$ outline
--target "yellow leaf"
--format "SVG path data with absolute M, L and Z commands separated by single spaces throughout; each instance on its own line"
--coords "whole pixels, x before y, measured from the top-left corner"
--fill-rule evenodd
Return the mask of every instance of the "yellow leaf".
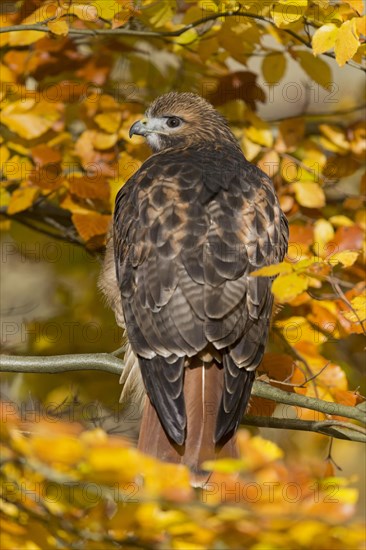
M 0 207 L 2 208 L 4 207 L 8 207 L 10 200 L 11 196 L 9 192 L 3 187 L 1 187 L 0 190 Z
M 56 35 L 65 36 L 67 35 L 69 31 L 69 27 L 66 21 L 60 20 L 56 20 L 58 21 L 48 21 L 47 25 L 51 32 Z
M 330 222 L 324 219 L 320 219 L 315 222 L 314 227 L 314 244 L 318 244 L 320 250 L 324 250 L 324 245 L 330 241 L 334 236 L 334 231 L 333 227 Z
M 354 225 L 354 223 L 351 219 L 346 216 L 342 215 L 336 215 L 329 218 L 329 220 L 333 226 L 338 227 L 349 227 L 353 225 Z
M 118 161 L 118 166 L 117 173 L 115 178 L 109 180 L 110 190 L 110 199 L 111 211 L 115 210 L 114 209 L 115 203 L 115 199 L 118 192 L 130 177 L 139 169 L 141 165 L 141 161 L 133 157 L 127 153 L 123 152 L 120 157 Z
M 324 342 L 328 339 L 325 335 L 321 334 L 317 328 L 314 329 L 308 321 L 303 316 L 293 316 L 284 320 L 280 320 L 275 323 L 281 330 L 285 338 L 291 345 L 308 342 L 313 344 L 315 343 L 319 344 Z
M 111 448 L 108 444 L 93 447 L 89 449 L 88 458 L 89 464 L 93 471 L 100 474 L 103 473 L 111 476 L 111 480 L 116 476 L 130 480 L 133 480 L 140 468 L 139 454 L 136 449 L 124 447 Z
M 111 133 L 114 133 L 118 131 L 122 117 L 122 113 L 117 111 L 112 112 L 104 113 L 95 116 L 95 122 L 104 130 Z
M 343 312 L 343 316 L 346 317 L 350 321 L 354 323 L 359 323 L 361 319 L 362 322 L 366 320 L 366 293 L 355 297 L 351 301 L 352 310 Z
M 222 473 L 234 473 L 238 472 L 242 469 L 243 465 L 242 460 L 238 459 L 229 458 L 223 459 L 203 461 L 202 468 L 206 470 L 214 471 Z
M 339 66 L 343 66 L 348 61 L 355 55 L 360 45 L 359 37 L 356 25 L 356 17 L 343 23 L 339 30 L 337 38 L 335 44 L 335 48 L 336 60 Z
M 255 143 L 268 147 L 271 147 L 273 143 L 273 137 L 271 129 L 268 123 L 264 121 L 254 113 L 248 112 L 246 115 L 247 120 L 252 124 L 244 130 L 246 137 Z
M 177 6 L 175 0 L 168 0 L 160 1 L 156 0 L 156 1 L 146 6 L 142 7 L 140 18 L 143 22 L 145 21 L 154 27 L 158 28 L 163 26 L 172 19 L 175 13 Z
M 34 435 L 31 441 L 32 448 L 35 455 L 41 460 L 48 463 L 59 462 L 70 465 L 77 463 L 83 456 L 84 452 L 84 447 L 78 439 L 68 436 L 57 435 L 56 437 L 47 437 Z
M 103 150 L 108 149 L 114 146 L 118 140 L 118 136 L 115 132 L 115 134 L 107 134 L 99 132 L 96 132 L 93 137 L 92 140 L 93 145 L 96 149 Z
M 273 12 L 273 19 L 277 27 L 281 28 L 291 24 L 295 22 L 301 18 L 304 14 L 308 6 L 308 0 L 280 0 L 274 5 Z
M 272 287 L 272 291 L 278 301 L 282 303 L 290 301 L 303 292 L 308 288 L 309 283 L 308 278 L 302 275 L 298 275 L 297 273 L 293 273 L 289 274 L 285 274 L 277 278 L 273 283 Z
M 359 255 L 359 252 L 353 251 L 343 251 L 332 255 L 329 259 L 330 263 L 332 263 L 337 262 L 343 264 L 344 267 L 349 267 L 353 265 L 356 261 Z
M 58 119 L 60 115 L 54 104 L 43 102 L 38 103 L 32 99 L 23 101 L 21 100 L 9 104 L 3 109 L 2 116 L 2 123 L 6 125 L 10 130 L 27 139 L 32 139 L 38 137 L 51 128 L 54 122 Z
M 284 274 L 291 273 L 292 271 L 292 265 L 285 262 L 281 263 L 267 266 L 263 267 L 258 270 L 254 271 L 249 275 L 254 276 L 262 276 L 271 277 L 280 274 Z
M 14 46 L 24 46 L 29 45 L 47 36 L 44 32 L 31 30 L 21 30 L 19 31 L 9 33 L 9 45 Z M 38 24 L 48 18 L 54 17 L 57 9 L 56 3 L 50 2 L 37 9 L 22 21 L 22 25 L 27 25 Z
M 92 4 L 93 5 L 75 4 L 71 4 L 67 9 L 66 13 L 70 14 L 75 15 L 78 19 L 86 21 L 96 21 L 98 18 L 98 10 L 96 6 Z
M 3 83 L 11 83 L 16 81 L 16 76 L 9 68 L 9 67 L 1 63 L 0 64 L 0 71 L 1 79 Z M 5 89 L 4 92 L 5 94 Z
M 272 461 L 280 459 L 284 456 L 283 450 L 275 443 L 269 440 L 263 438 L 259 436 L 255 436 L 250 440 L 250 445 L 257 451 L 263 455 L 268 461 Z
M 338 35 L 339 29 L 337 26 L 332 23 L 324 25 L 317 29 L 313 36 L 312 40 L 312 44 L 314 55 L 318 55 L 334 47 Z
M 319 124 L 319 128 L 324 135 L 325 135 L 327 139 L 331 141 L 337 148 L 334 152 L 345 152 L 349 150 L 350 146 L 348 141 L 344 130 L 338 126 L 325 124 Z
M 302 68 L 310 77 L 313 80 L 326 89 L 328 89 L 328 87 L 332 82 L 332 74 L 331 69 L 328 63 L 322 59 L 314 57 L 309 51 L 296 51 L 296 57 L 299 61 Z
M 257 166 L 263 171 L 271 178 L 278 172 L 280 163 L 280 158 L 276 150 L 271 149 L 264 154 L 258 162 Z
M 7 212 L 9 215 L 13 215 L 30 207 L 34 202 L 36 198 L 40 193 L 40 189 L 36 187 L 32 187 L 28 186 L 30 187 L 25 187 L 15 190 L 11 196 L 8 207 Z
M 366 14 L 365 16 L 357 18 L 356 21 L 356 26 L 358 34 L 366 35 Z
M 9 45 L 14 47 L 19 46 L 26 46 L 32 44 L 45 36 L 44 32 L 28 30 L 20 31 L 10 33 L 9 40 Z
M 198 5 L 198 7 L 205 11 L 218 12 L 219 10 L 219 5 L 218 7 L 219 1 L 217 0 L 199 0 Z
M 111 20 L 116 17 L 117 14 L 123 10 L 123 8 L 120 3 L 116 0 L 93 0 L 92 5 L 97 8 L 98 17 L 103 18 L 101 19 Z
M 357 489 L 353 488 L 338 488 L 337 493 L 337 499 L 340 503 L 345 504 L 351 505 L 352 504 L 356 504 L 358 500 L 358 493 Z
M 29 159 L 25 157 L 21 157 L 18 155 L 14 155 L 3 164 L 2 169 L 3 174 L 6 179 L 11 181 L 16 180 L 24 180 L 32 172 L 34 168 L 32 164 Z
M 323 189 L 317 184 L 312 182 L 304 181 L 300 181 L 293 184 L 293 189 L 294 189 L 297 201 L 300 205 L 309 208 L 320 208 L 325 206 L 325 197 Z
M 29 148 L 24 147 L 24 146 L 19 143 L 16 143 L 11 141 L 7 141 L 7 146 L 8 144 L 9 149 L 18 153 L 25 156 L 29 155 Z
M 6 163 L 10 156 L 10 154 L 9 150 L 5 145 L 1 145 L 0 148 L 0 170 L 3 171 L 3 163 Z
M 189 44 L 195 41 L 198 37 L 197 30 L 193 28 L 188 30 L 179 36 L 175 38 L 175 43 L 179 44 L 180 45 L 184 45 Z
M 280 54 L 272 55 L 274 54 L 269 54 L 264 57 L 262 65 L 262 72 L 265 79 L 269 84 L 274 84 L 279 82 L 284 75 L 286 68 L 287 63 L 286 58 L 284 54 Z
M 260 145 L 254 142 L 247 138 L 244 132 L 241 141 L 241 146 L 244 154 L 247 159 L 247 160 L 251 161 L 260 153 L 262 149 Z

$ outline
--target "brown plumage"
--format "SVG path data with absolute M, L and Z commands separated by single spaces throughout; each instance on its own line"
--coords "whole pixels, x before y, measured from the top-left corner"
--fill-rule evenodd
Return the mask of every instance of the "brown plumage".
M 262 359 L 267 339 L 272 308 L 271 278 L 250 277 L 251 272 L 263 266 L 282 261 L 287 247 L 288 229 L 271 181 L 263 172 L 246 160 L 225 120 L 208 102 L 193 94 L 170 93 L 158 98 L 148 110 L 146 119 L 133 125 L 130 133 L 144 135 L 155 152 L 128 181 L 117 195 L 112 240 L 108 260 L 103 285 L 106 291 L 115 297 L 111 299 L 119 320 L 122 312 L 130 347 L 130 366 L 123 375 L 124 395 L 133 396 L 137 387 L 141 391 L 141 375 L 147 394 L 138 447 L 145 452 L 169 461 L 186 463 L 193 471 L 199 471 L 203 461 L 218 456 L 235 456 L 234 436 L 249 399 L 256 369 Z M 112 245 L 114 250 L 115 272 L 111 258 Z

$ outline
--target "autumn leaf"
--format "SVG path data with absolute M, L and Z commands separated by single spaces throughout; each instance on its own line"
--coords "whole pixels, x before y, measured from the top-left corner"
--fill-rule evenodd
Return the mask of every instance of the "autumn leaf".
M 354 18 L 349 21 L 344 22 L 339 29 L 339 31 L 335 43 L 335 51 L 337 63 L 342 66 L 353 57 L 356 53 L 360 45 L 358 32 L 356 24 L 356 19 Z
M 322 208 L 325 204 L 325 197 L 324 192 L 318 184 L 306 181 L 300 181 L 293 184 L 292 186 L 295 192 L 296 198 L 300 205 L 309 208 Z
M 267 266 L 263 267 L 258 270 L 252 272 L 250 276 L 262 276 L 271 277 L 280 274 L 286 274 L 291 273 L 292 269 L 292 265 L 285 262 L 281 263 Z
M 273 282 L 272 287 L 272 291 L 277 300 L 281 303 L 289 302 L 308 288 L 309 284 L 307 277 L 293 273 L 289 274 L 286 274 L 279 277 Z
M 308 0 L 292 0 L 289 2 L 286 0 L 278 0 L 273 7 L 273 19 L 277 27 L 281 28 L 290 25 L 294 23 L 304 15 L 308 6 Z
M 359 255 L 359 252 L 353 251 L 344 251 L 333 254 L 328 260 L 332 263 L 340 263 L 345 267 L 349 267 L 353 265 L 356 261 Z
M 324 88 L 327 89 L 332 82 L 332 74 L 330 66 L 327 62 L 320 58 L 314 57 L 310 52 L 306 51 L 296 51 L 295 55 L 304 71 L 309 75 L 311 79 L 319 84 Z
M 42 166 L 49 164 L 56 164 L 62 161 L 62 157 L 60 152 L 53 148 L 48 145 L 42 144 L 32 147 L 31 151 L 34 162 L 39 165 Z
M 86 21 L 96 21 L 99 16 L 98 6 L 94 3 L 90 5 L 86 4 L 71 3 L 68 7 L 66 4 L 63 10 L 64 12 L 70 14 L 74 15 L 81 20 Z
M 338 35 L 339 29 L 334 23 L 329 23 L 324 25 L 317 29 L 312 38 L 312 43 L 314 55 L 318 55 L 333 48 L 335 44 Z
M 281 54 L 269 54 L 263 59 L 262 66 L 262 72 L 265 79 L 269 84 L 274 84 L 279 82 L 285 74 L 287 63 L 285 55 Z
M 13 103 L 9 103 L 2 111 L 2 123 L 6 125 L 13 132 L 27 139 L 31 139 L 39 137 L 52 127 L 55 121 L 59 119 L 60 115 L 55 105 L 51 103 L 41 102 L 37 102 L 31 98 L 24 101 L 20 100 Z
M 66 21 L 60 20 L 56 21 L 49 21 L 47 24 L 48 27 L 53 34 L 61 36 L 65 36 L 67 35 L 69 31 L 69 27 Z
M 101 129 L 112 134 L 118 131 L 122 118 L 122 113 L 117 111 L 112 112 L 98 114 L 95 118 L 95 122 L 99 125 Z
M 109 187 L 104 177 L 97 175 L 83 176 L 73 176 L 69 181 L 70 192 L 75 195 L 81 198 L 88 199 L 96 199 L 109 200 Z
M 303 118 L 290 118 L 280 122 L 279 128 L 279 134 L 276 141 L 275 147 L 278 152 L 283 153 L 287 151 L 291 152 L 296 149 L 303 138 L 305 133 L 305 123 Z
M 78 232 L 82 238 L 86 241 L 90 240 L 92 237 L 106 234 L 108 230 L 111 221 L 110 216 L 100 214 L 96 212 L 91 212 L 89 213 L 73 213 L 72 218 L 74 224 Z
M 32 205 L 39 194 L 39 189 L 34 186 L 25 186 L 27 187 L 22 187 L 14 191 L 11 196 L 8 206 L 7 211 L 9 215 L 13 215 L 27 209 Z

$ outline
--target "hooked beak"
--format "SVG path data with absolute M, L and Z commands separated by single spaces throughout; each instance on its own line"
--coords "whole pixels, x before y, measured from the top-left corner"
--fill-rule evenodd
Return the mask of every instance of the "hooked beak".
M 146 126 L 147 119 L 142 119 L 142 120 L 135 122 L 131 127 L 129 131 L 129 137 L 131 138 L 134 134 L 137 135 L 146 136 L 149 132 Z

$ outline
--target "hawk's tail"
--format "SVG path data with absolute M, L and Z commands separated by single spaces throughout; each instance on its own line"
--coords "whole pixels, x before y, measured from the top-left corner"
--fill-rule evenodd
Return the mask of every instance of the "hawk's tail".
M 203 462 L 217 458 L 237 456 L 234 433 L 215 445 L 214 438 L 224 382 L 223 368 L 214 361 L 208 364 L 201 362 L 198 366 L 194 365 L 185 368 L 184 381 L 184 397 L 187 421 L 186 439 L 184 445 L 178 445 L 169 438 L 163 428 L 156 412 L 149 399 L 146 400 L 140 432 L 138 447 L 141 451 L 165 461 L 186 464 L 191 470 L 194 484 L 201 485 L 209 479 L 209 472 L 205 472 L 202 468 Z

